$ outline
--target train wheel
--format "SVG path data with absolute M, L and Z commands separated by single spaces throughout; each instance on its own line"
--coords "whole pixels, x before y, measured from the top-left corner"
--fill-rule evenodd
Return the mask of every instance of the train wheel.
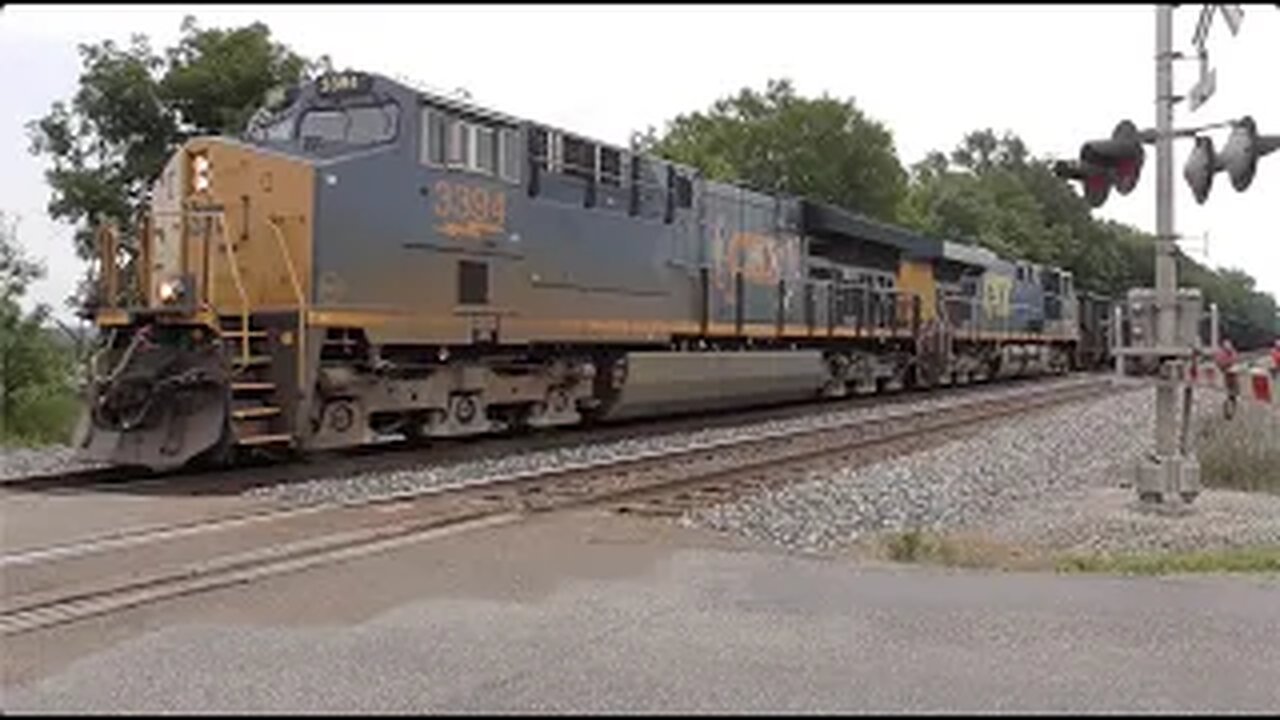
M 405 422 L 401 430 L 407 444 L 417 447 L 426 445 L 427 441 L 427 436 L 423 433 L 422 428 L 423 421 L 416 418 L 409 418 Z

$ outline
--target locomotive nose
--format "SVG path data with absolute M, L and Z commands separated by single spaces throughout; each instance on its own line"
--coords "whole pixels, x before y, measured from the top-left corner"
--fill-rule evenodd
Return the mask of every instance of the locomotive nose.
M 77 438 L 82 456 L 91 460 L 161 469 L 178 466 L 211 450 L 241 441 L 255 427 L 243 424 L 232 378 L 243 378 L 243 363 L 282 354 L 250 327 L 284 318 L 298 326 L 309 301 L 313 205 L 313 169 L 306 161 L 225 138 L 195 138 L 175 152 L 153 188 L 150 213 L 143 226 L 138 305 L 116 309 L 112 345 L 103 354 Z M 300 336 L 302 328 L 290 326 L 292 337 Z
M 157 233 L 153 237 L 154 265 L 148 296 L 151 305 L 158 306 L 186 301 L 195 306 L 203 305 L 219 314 L 264 308 L 295 308 L 304 303 L 309 289 L 314 168 L 305 160 L 220 137 L 202 137 L 189 140 L 172 158 L 153 191 L 152 212 Z

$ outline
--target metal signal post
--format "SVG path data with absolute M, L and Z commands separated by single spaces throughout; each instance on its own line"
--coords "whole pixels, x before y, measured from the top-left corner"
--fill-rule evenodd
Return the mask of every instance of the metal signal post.
M 1173 88 L 1173 5 L 1161 4 L 1156 7 L 1156 204 L 1155 273 L 1157 346 L 1159 350 L 1160 370 L 1156 392 L 1156 431 L 1155 454 L 1143 459 L 1138 472 L 1138 490 L 1140 498 L 1160 501 L 1166 498 L 1192 500 L 1198 491 L 1198 466 L 1193 458 L 1184 456 L 1178 443 L 1180 414 L 1178 390 L 1183 369 L 1180 357 L 1176 353 L 1177 271 L 1175 255 L 1176 239 L 1174 228 L 1173 167 L 1173 107 L 1175 100 Z
M 1141 460 L 1138 470 L 1138 493 L 1143 500 L 1193 502 L 1200 489 L 1198 462 L 1189 448 L 1185 447 L 1187 408 L 1179 414 L 1178 388 L 1185 376 L 1184 363 L 1197 343 L 1188 341 L 1177 282 L 1173 184 L 1173 139 L 1186 134 L 1173 128 L 1173 104 L 1181 99 L 1173 94 L 1173 60 L 1181 56 L 1173 51 L 1173 5 L 1164 4 L 1156 6 L 1156 237 L 1155 288 L 1156 332 L 1155 353 L 1161 365 L 1157 384 L 1155 453 Z M 1199 204 L 1206 201 L 1215 171 L 1227 170 L 1237 191 L 1245 190 L 1252 180 L 1258 158 L 1280 147 L 1280 137 L 1259 135 L 1251 116 L 1232 122 L 1232 136 L 1220 156 L 1214 153 L 1212 140 L 1191 134 L 1197 142 L 1184 173 Z M 1216 86 L 1216 73 L 1208 69 L 1205 42 L 1213 15 L 1222 13 L 1233 35 L 1238 33 L 1244 12 L 1237 5 L 1209 4 L 1203 9 L 1194 40 L 1200 59 L 1200 79 L 1189 95 L 1189 107 L 1193 111 L 1209 99 Z M 1215 350 L 1218 340 L 1216 306 L 1211 309 L 1212 346 Z M 1183 402 L 1190 403 L 1189 392 Z

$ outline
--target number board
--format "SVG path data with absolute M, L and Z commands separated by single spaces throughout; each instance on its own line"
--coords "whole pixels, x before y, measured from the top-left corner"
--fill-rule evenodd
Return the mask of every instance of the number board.
M 460 238 L 481 239 L 505 232 L 506 220 L 506 197 L 504 192 L 468 184 L 439 180 L 433 185 L 432 192 L 434 196 L 433 213 L 439 222 L 436 228 L 437 232 L 456 239 Z
M 372 88 L 372 77 L 363 73 L 351 72 L 323 74 L 317 81 L 317 93 L 324 97 L 353 94 L 366 93 Z

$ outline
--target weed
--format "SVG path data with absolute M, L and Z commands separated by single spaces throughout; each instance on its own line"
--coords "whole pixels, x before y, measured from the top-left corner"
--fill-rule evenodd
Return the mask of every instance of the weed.
M 1053 570 L 1060 573 L 1089 573 L 1135 575 L 1159 575 L 1185 573 L 1259 573 L 1280 572 L 1280 546 L 1260 546 L 1209 551 L 1112 554 L 1105 553 L 1055 555 L 1026 548 L 999 544 L 977 536 L 939 535 L 913 529 L 884 537 L 882 546 L 890 560 L 903 563 L 935 564 L 940 566 L 1007 570 Z
M 1199 455 L 1202 481 L 1205 486 L 1243 491 L 1280 493 L 1280 414 L 1273 409 L 1246 402 L 1241 402 L 1233 419 L 1227 420 L 1218 414 L 1205 418 L 1200 431 Z
M 1114 573 L 1130 575 L 1156 575 L 1186 573 L 1209 573 L 1280 572 L 1280 546 L 1229 549 L 1212 551 L 1154 553 L 1073 555 L 1060 558 L 1056 564 L 1056 569 L 1063 573 Z
M 924 544 L 924 537 L 922 532 L 916 528 L 908 531 L 892 535 L 886 541 L 886 548 L 890 559 L 896 562 L 916 562 L 922 559 L 922 552 Z

